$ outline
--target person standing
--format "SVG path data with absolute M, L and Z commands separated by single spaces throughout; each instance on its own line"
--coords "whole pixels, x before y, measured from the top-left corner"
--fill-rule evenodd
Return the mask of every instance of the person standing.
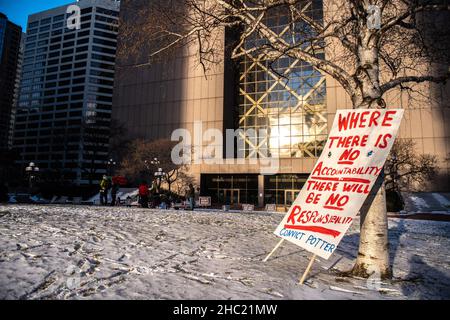
M 191 182 L 189 185 L 189 187 L 187 192 L 187 196 L 189 204 L 189 210 L 194 210 L 195 196 L 195 190 Z
M 149 190 L 149 188 L 146 182 L 144 180 L 140 185 L 138 189 L 139 195 L 139 201 L 141 205 L 142 208 L 148 208 Z
M 117 194 L 119 187 L 119 185 L 118 184 L 114 182 L 114 180 L 112 181 L 111 192 L 111 206 L 115 206 L 116 204 L 116 200 Z
M 132 198 L 129 196 L 128 195 L 125 201 L 125 203 L 127 207 L 131 207 L 132 202 Z
M 107 205 L 107 197 L 109 186 L 109 182 L 106 175 L 105 174 L 100 182 L 100 201 L 101 205 Z

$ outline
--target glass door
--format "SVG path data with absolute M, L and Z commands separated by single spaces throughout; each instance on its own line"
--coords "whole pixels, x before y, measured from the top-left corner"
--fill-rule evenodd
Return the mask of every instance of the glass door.
M 285 207 L 288 208 L 290 207 L 297 197 L 300 192 L 300 190 L 285 190 Z
M 227 202 L 228 200 L 230 205 L 234 204 L 238 204 L 240 201 L 240 190 L 238 189 L 225 189 L 225 198 Z

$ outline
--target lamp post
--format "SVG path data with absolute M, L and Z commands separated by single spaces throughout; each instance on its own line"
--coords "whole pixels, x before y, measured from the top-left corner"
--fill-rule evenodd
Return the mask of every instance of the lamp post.
M 107 174 L 110 176 L 112 176 L 113 172 L 112 167 L 113 169 L 116 164 L 116 163 L 112 158 L 107 161 Z
M 157 166 L 160 164 L 160 160 L 159 162 L 158 158 L 155 157 L 154 159 L 150 161 L 151 164 Z
M 157 169 L 158 170 L 154 172 L 154 177 L 156 178 L 157 182 L 157 191 L 159 194 L 159 191 L 163 176 L 165 175 L 165 172 L 163 172 L 163 169 L 159 167 L 160 163 L 160 160 L 156 157 L 151 160 L 150 161 L 146 160 L 145 161 L 146 166 L 149 171 L 150 169 L 150 163 L 153 167 L 154 165 Z
M 35 180 L 36 182 L 37 175 L 39 172 L 39 167 L 34 164 L 36 163 L 30 162 L 29 166 L 25 168 L 25 171 L 28 177 L 28 180 L 30 192 L 31 195 L 34 186 Z

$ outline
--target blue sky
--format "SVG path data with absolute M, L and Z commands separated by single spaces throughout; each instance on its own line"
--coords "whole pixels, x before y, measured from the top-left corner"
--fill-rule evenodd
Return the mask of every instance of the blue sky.
M 24 33 L 26 30 L 26 26 L 28 15 L 63 5 L 75 2 L 77 0 L 0 0 L 0 11 L 7 15 L 9 20 L 16 24 L 21 25 Z

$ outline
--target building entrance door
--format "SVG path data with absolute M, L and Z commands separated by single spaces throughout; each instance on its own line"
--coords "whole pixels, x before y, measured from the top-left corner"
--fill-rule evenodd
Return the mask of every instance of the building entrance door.
M 238 204 L 240 201 L 240 190 L 238 189 L 224 189 L 220 191 L 221 195 L 223 192 L 223 202 L 226 203 L 227 203 L 228 200 L 230 205 L 234 204 Z
M 292 204 L 295 200 L 300 192 L 300 190 L 285 190 L 285 206 L 287 210 Z

